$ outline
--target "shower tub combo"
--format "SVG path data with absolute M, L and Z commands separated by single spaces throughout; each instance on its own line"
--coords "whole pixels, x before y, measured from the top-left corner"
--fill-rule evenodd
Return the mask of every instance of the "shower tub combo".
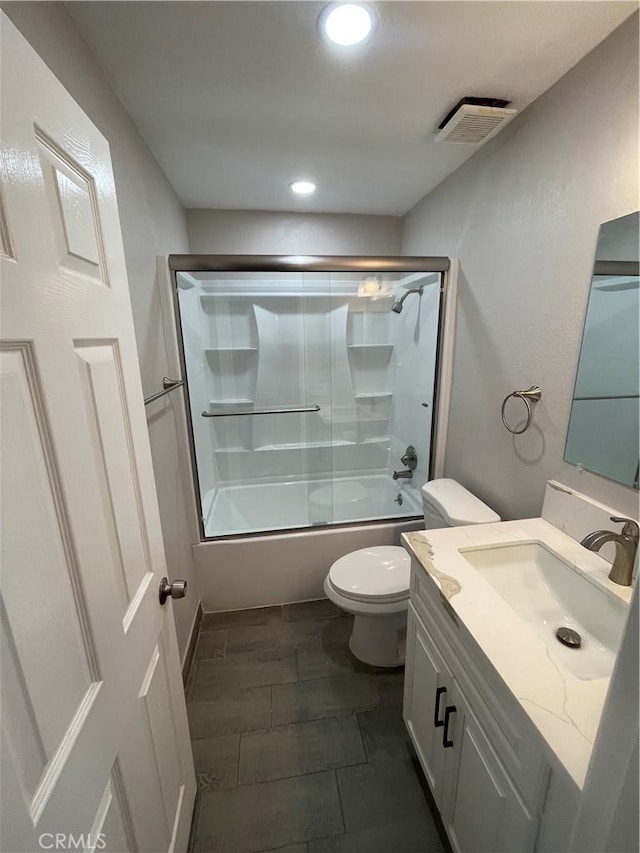
M 197 505 L 200 509 L 200 543 L 193 547 L 204 611 L 244 608 L 322 597 L 322 583 L 330 564 L 348 551 L 376 544 L 398 544 L 401 531 L 422 527 L 420 485 L 440 473 L 447 404 L 438 379 L 450 368 L 445 343 L 453 326 L 453 297 L 447 258 L 376 258 L 182 255 L 170 257 L 179 352 L 185 384 L 189 438 Z

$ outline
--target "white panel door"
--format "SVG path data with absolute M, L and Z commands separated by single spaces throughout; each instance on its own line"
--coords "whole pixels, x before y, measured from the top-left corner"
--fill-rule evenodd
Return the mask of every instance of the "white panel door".
M 58 849 L 162 852 L 186 849 L 196 787 L 171 605 L 161 608 L 157 594 L 165 563 L 144 411 L 109 145 L 6 17 L 1 15 L 2 105 L 0 240 L 2 283 L 1 370 L 2 534 L 0 612 L 2 663 L 1 850 L 11 851 Z

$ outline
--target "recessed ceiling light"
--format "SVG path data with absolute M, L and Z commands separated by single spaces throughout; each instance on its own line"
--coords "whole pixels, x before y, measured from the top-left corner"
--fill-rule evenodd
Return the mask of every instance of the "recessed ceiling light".
M 289 185 L 291 190 L 295 193 L 301 195 L 308 195 L 313 193 L 316 189 L 316 185 L 312 182 L 304 180 L 298 180 L 290 183 Z
M 361 281 L 358 287 L 357 294 L 360 297 L 373 297 L 380 293 L 381 287 L 379 282 L 377 276 L 373 275 L 367 277 Z
M 374 24 L 374 15 L 371 9 L 366 5 L 351 3 L 333 3 L 326 7 L 321 14 L 319 21 L 320 31 L 332 42 L 341 46 L 351 46 L 362 42 L 371 34 Z

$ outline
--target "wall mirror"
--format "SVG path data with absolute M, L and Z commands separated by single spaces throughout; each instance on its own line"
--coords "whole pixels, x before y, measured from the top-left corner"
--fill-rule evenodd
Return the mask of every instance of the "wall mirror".
M 634 488 L 639 488 L 639 321 L 640 317 L 639 284 L 639 216 L 637 212 L 603 224 L 600 229 L 584 327 L 565 451 L 565 461 Z

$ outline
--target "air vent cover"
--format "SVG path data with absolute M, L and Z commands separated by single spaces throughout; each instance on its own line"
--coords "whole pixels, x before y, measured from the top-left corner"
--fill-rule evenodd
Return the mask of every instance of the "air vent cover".
M 435 138 L 435 142 L 440 142 L 464 144 L 479 144 L 491 138 L 517 114 L 518 110 L 505 108 L 509 101 L 502 101 L 495 99 L 466 98 L 462 100 L 447 116 L 439 127 L 439 131 Z

